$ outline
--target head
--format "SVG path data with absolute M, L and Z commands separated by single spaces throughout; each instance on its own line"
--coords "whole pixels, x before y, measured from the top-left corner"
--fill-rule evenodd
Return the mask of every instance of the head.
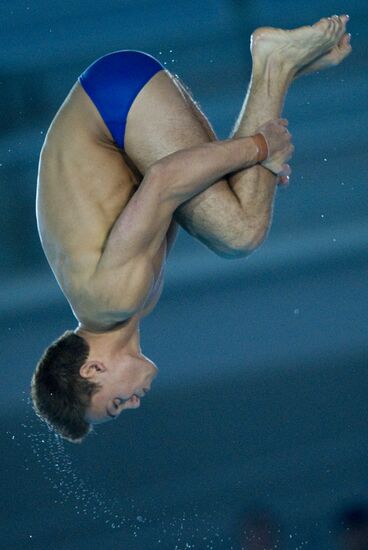
M 87 339 L 72 331 L 67 331 L 46 349 L 36 367 L 31 384 L 31 395 L 36 413 L 66 439 L 72 442 L 81 442 L 92 429 L 92 425 L 116 418 L 124 409 L 137 408 L 140 404 L 140 399 L 150 388 L 151 382 L 158 370 L 152 362 L 140 354 L 129 354 L 123 350 L 119 353 L 109 354 L 99 352 L 93 344 L 92 349 Z
M 80 368 L 80 376 L 85 380 L 98 386 L 98 390 L 92 394 L 85 416 L 86 420 L 92 424 L 98 424 L 117 419 L 123 411 L 139 408 L 141 399 L 150 389 L 152 381 L 157 374 L 157 368 L 152 361 L 137 351 L 131 352 L 124 348 L 110 353 L 103 352 L 93 347 L 90 356 Z
M 71 331 L 67 331 L 46 349 L 37 365 L 31 381 L 31 395 L 36 413 L 57 431 L 62 437 L 74 442 L 81 442 L 91 429 L 85 418 L 85 413 L 93 394 L 100 390 L 98 385 L 81 377 L 79 372 L 89 355 L 89 345 L 84 339 Z

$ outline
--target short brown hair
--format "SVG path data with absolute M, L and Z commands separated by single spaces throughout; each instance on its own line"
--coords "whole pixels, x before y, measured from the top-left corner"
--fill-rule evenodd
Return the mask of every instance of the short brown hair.
M 92 430 L 92 426 L 84 418 L 92 397 L 101 387 L 100 385 L 89 381 L 80 376 L 79 370 L 89 356 L 89 346 L 85 339 L 71 331 L 67 331 L 46 349 L 37 365 L 31 381 L 31 395 L 36 414 L 45 421 L 64 438 L 71 442 L 80 443 L 87 434 Z

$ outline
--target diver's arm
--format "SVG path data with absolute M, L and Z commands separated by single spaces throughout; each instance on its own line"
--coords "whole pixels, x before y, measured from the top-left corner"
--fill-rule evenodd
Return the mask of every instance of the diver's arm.
M 139 187 L 114 223 L 89 283 L 88 295 L 105 302 L 106 312 L 115 308 L 126 311 L 129 316 L 142 308 L 155 282 L 154 261 L 164 244 L 172 221 L 173 213 L 179 205 L 211 185 L 226 173 L 252 165 L 267 156 L 267 145 L 262 135 L 261 138 L 243 138 L 221 142 L 207 143 L 197 147 L 176 152 L 160 160 L 149 168 Z

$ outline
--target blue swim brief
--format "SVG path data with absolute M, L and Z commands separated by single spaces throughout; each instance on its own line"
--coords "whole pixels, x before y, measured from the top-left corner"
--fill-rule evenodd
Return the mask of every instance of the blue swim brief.
M 127 50 L 120 50 L 105 55 L 99 58 L 86 68 L 84 72 L 79 76 L 78 80 L 95 105 L 112 135 L 118 147 L 124 149 L 124 142 L 126 122 L 129 110 L 134 100 L 142 88 L 156 73 L 165 68 L 154 57 L 141 51 Z

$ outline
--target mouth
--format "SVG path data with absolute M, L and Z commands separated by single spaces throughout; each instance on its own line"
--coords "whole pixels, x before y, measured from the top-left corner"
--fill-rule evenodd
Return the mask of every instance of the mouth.
M 132 395 L 133 402 L 135 403 L 139 403 L 141 398 L 142 398 L 150 391 L 150 387 L 146 388 L 144 388 L 135 394 Z

